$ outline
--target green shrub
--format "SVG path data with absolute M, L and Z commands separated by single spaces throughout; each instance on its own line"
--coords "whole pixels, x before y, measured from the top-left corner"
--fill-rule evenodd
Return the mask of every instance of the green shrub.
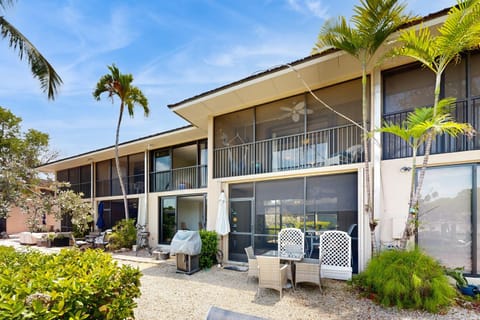
M 218 243 L 217 234 L 215 231 L 200 230 L 200 235 L 202 242 L 202 246 L 200 258 L 200 268 L 204 269 L 205 268 L 209 268 L 213 266 L 216 262 L 216 256 Z
M 379 303 L 385 306 L 396 306 L 400 308 L 411 309 L 420 309 L 435 313 L 452 304 L 453 299 L 456 295 L 455 289 L 450 285 L 442 267 L 438 262 L 421 251 L 417 249 L 412 251 L 385 251 L 376 257 L 372 258 L 364 272 L 353 278 L 352 284 L 358 288 Z
M 136 237 L 137 231 L 135 225 L 135 219 L 129 219 L 127 220 L 123 219 L 118 222 L 112 229 L 112 233 L 108 236 L 109 242 L 109 249 L 131 248 L 136 242 Z
M 133 310 L 136 306 L 134 299 L 140 297 L 140 271 L 136 268 L 124 265 L 120 267 L 109 255 L 97 250 L 88 250 L 84 251 L 63 249 L 60 253 L 45 255 L 37 251 L 17 252 L 11 247 L 0 247 L 0 319 L 124 319 L 133 317 Z

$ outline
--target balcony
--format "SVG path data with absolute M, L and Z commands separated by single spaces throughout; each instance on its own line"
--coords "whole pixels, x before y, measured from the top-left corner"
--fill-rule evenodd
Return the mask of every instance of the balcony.
M 284 171 L 336 165 L 358 163 L 363 161 L 362 132 L 360 128 L 354 125 L 346 125 L 332 128 L 254 142 L 214 149 L 214 177 L 218 178 Z
M 96 197 L 109 196 L 114 196 L 122 194 L 120 185 L 118 177 L 113 179 L 101 180 L 96 180 Z M 138 175 L 133 175 L 122 178 L 127 194 L 137 194 L 144 193 L 144 174 L 136 174 Z
M 171 170 L 155 172 L 150 173 L 150 188 L 151 192 L 155 192 L 175 190 L 190 189 L 202 188 L 207 186 L 207 165 L 201 165 L 199 166 L 193 166 L 173 169 Z
M 432 143 L 431 154 L 438 154 L 473 150 L 480 149 L 479 140 L 475 137 L 469 140 L 466 136 L 461 136 L 454 138 L 447 135 L 443 135 L 436 138 Z M 457 101 L 452 109 L 451 114 L 457 122 L 464 123 L 470 123 L 478 132 L 480 120 L 480 98 L 476 98 L 469 101 Z M 390 134 L 383 134 L 382 142 L 383 150 L 383 159 L 387 160 L 391 159 L 411 157 L 413 152 L 406 142 L 395 136 Z M 384 121 L 399 124 L 407 118 L 409 111 L 393 113 L 384 116 Z M 418 150 L 418 155 L 424 155 L 424 148 L 422 147 Z

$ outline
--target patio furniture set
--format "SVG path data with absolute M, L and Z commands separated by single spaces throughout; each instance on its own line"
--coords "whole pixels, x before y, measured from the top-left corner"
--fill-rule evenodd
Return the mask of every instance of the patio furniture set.
M 247 255 L 249 267 L 247 278 L 254 277 L 258 278 L 258 288 L 268 288 L 276 290 L 280 292 L 280 298 L 282 298 L 282 292 L 287 286 L 289 280 L 293 289 L 295 289 L 296 284 L 305 282 L 317 284 L 322 292 L 322 284 L 321 279 L 326 278 L 342 280 L 349 280 L 352 276 L 352 267 L 351 238 L 346 232 L 334 230 L 323 232 L 319 238 L 319 259 L 311 259 L 305 257 L 304 248 L 304 234 L 300 229 L 292 228 L 285 228 L 280 231 L 278 235 L 278 251 L 268 251 L 260 255 L 255 256 L 252 247 L 245 248 Z

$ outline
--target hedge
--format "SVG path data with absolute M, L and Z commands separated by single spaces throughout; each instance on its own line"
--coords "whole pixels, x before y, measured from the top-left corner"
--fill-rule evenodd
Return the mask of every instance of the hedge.
M 107 254 L 98 250 L 87 250 L 83 252 L 78 250 L 66 249 L 57 254 L 43 254 L 37 251 L 16 252 L 12 247 L 0 247 L 0 319 L 127 319 L 133 317 L 133 310 L 136 306 L 134 299 L 140 296 L 140 280 L 141 274 L 138 268 L 124 265 L 120 266 Z

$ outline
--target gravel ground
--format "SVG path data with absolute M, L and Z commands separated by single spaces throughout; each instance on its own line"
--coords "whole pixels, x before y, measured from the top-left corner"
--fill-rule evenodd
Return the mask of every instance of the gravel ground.
M 142 296 L 137 300 L 138 306 L 135 310 L 135 319 L 140 320 L 167 319 L 205 319 L 210 306 L 214 306 L 267 319 L 370 319 L 428 319 L 449 320 L 480 319 L 480 312 L 459 307 L 453 307 L 446 314 L 436 315 L 415 311 L 406 311 L 381 307 L 351 291 L 344 281 L 323 279 L 324 289 L 322 294 L 316 285 L 300 284 L 296 290 L 285 289 L 281 300 L 278 291 L 267 289 L 257 290 L 257 280 L 253 279 L 247 280 L 247 273 L 223 269 L 215 267 L 189 275 L 176 273 L 175 259 L 164 261 L 154 260 L 142 250 L 137 256 L 132 252 L 122 252 L 112 254 L 121 264 L 127 264 L 137 267 L 142 271 L 141 286 Z M 1 240 L 0 244 L 21 247 L 17 240 Z M 46 253 L 58 252 L 60 248 L 37 248 Z
M 267 289 L 261 289 L 257 292 L 257 280 L 251 279 L 247 282 L 247 273 L 223 269 L 216 267 L 189 275 L 177 274 L 174 259 L 154 264 L 142 262 L 125 261 L 122 257 L 118 257 L 121 263 L 127 263 L 139 267 L 143 274 L 141 281 L 142 296 L 138 300 L 138 306 L 135 311 L 135 316 L 137 320 L 164 319 L 205 319 L 208 309 L 212 306 L 269 319 L 425 319 L 480 319 L 480 314 L 474 311 L 458 307 L 451 308 L 446 314 L 436 315 L 415 311 L 404 311 L 393 308 L 383 308 L 366 299 L 360 297 L 350 290 L 345 282 L 327 279 L 323 280 L 325 288 L 322 295 L 316 285 L 300 284 L 296 290 L 286 289 L 281 300 L 278 291 Z

